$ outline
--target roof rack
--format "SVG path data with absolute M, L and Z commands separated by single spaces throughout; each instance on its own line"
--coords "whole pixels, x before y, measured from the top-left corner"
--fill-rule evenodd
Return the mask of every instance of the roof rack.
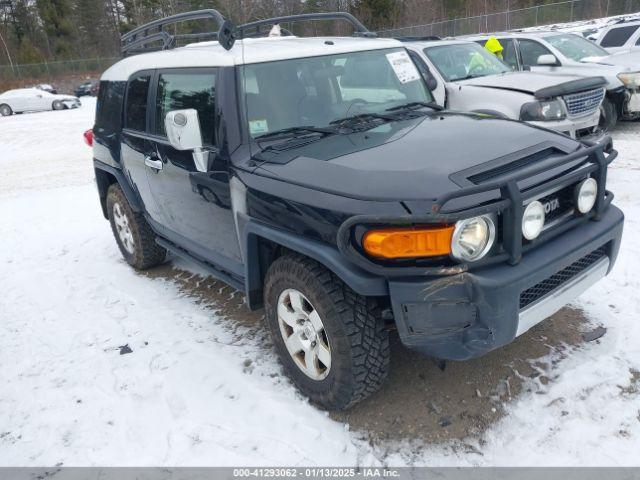
M 171 49 L 176 47 L 179 40 L 201 41 L 206 40 L 216 40 L 227 50 L 231 49 L 237 38 L 253 38 L 266 35 L 273 25 L 283 23 L 294 23 L 310 21 L 335 20 L 347 20 L 355 29 L 354 36 L 372 38 L 378 35 L 368 30 L 363 24 L 352 15 L 347 12 L 334 12 L 303 14 L 277 17 L 247 23 L 236 27 L 219 12 L 213 9 L 205 9 L 196 11 L 181 13 L 153 21 L 136 28 L 121 36 L 121 51 L 124 56 L 145 52 Z M 207 19 L 215 21 L 219 31 L 183 34 L 172 34 L 166 30 L 167 26 L 187 21 Z M 282 35 L 287 36 L 293 35 L 288 29 L 281 29 Z M 162 44 L 154 46 L 148 45 L 157 42 Z M 262 27 L 269 27 L 268 31 Z
M 442 38 L 438 36 L 434 35 L 429 35 L 425 36 L 404 36 L 394 37 L 395 39 L 401 41 L 401 42 L 424 41 L 437 41 L 442 40 Z
M 344 20 L 350 23 L 355 29 L 354 35 L 357 36 L 371 38 L 377 37 L 376 33 L 370 31 L 358 20 L 354 16 L 347 12 L 326 12 L 322 13 L 315 13 L 284 16 L 261 20 L 240 25 L 236 29 L 237 38 L 247 38 L 258 37 L 267 32 L 263 31 L 261 27 L 271 27 L 275 24 L 286 23 L 294 23 L 310 21 L 335 20 Z M 255 32 L 251 32 L 254 28 Z
M 231 49 L 235 41 L 235 37 L 233 24 L 214 8 L 181 13 L 153 21 L 136 28 L 121 36 L 121 49 L 123 56 L 139 53 L 143 51 L 164 50 L 175 48 L 179 39 L 200 39 L 204 38 L 217 40 L 227 50 Z M 218 28 L 218 32 L 213 32 L 173 35 L 165 30 L 166 26 L 192 20 L 200 20 L 202 19 L 214 20 Z M 154 47 L 147 47 L 148 44 L 161 41 L 163 45 Z

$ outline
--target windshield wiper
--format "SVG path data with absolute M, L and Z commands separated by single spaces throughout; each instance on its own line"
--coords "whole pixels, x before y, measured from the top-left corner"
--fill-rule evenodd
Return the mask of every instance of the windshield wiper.
M 301 135 L 317 133 L 328 135 L 337 133 L 335 129 L 310 126 L 298 126 L 294 127 L 285 128 L 254 137 L 256 141 L 269 139 L 272 140 L 283 138 L 295 137 Z
M 361 125 L 359 126 L 370 124 L 375 120 L 382 120 L 386 122 L 395 121 L 399 119 L 394 116 L 375 113 L 363 113 L 350 116 L 331 121 L 329 125 L 335 125 L 341 127 L 351 128 L 357 125 Z M 373 124 L 372 126 L 366 128 L 373 128 Z
M 401 110 L 415 110 L 421 108 L 430 108 L 439 111 L 443 110 L 443 107 L 434 102 L 427 102 L 415 101 L 385 109 L 390 112 Z

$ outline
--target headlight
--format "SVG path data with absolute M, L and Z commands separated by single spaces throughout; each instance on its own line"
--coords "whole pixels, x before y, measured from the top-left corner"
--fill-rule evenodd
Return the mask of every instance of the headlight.
M 595 204 L 597 196 L 598 186 L 596 180 L 592 178 L 587 178 L 578 185 L 576 189 L 575 200 L 576 207 L 580 213 L 584 214 L 590 211 Z
M 538 101 L 526 103 L 521 107 L 520 116 L 520 120 L 525 121 L 543 121 L 560 120 L 565 118 L 566 114 L 562 104 L 559 100 L 551 100 L 549 101 Z
M 541 202 L 535 200 L 527 205 L 524 211 L 522 222 L 522 233 L 525 239 L 532 240 L 539 236 L 544 226 L 545 218 L 545 212 L 544 207 Z
M 495 224 L 492 218 L 488 216 L 481 216 L 459 221 L 456 223 L 451 242 L 451 250 L 453 257 L 459 260 L 468 261 L 477 261 L 486 255 L 493 245 L 496 231 Z
M 640 72 L 633 72 L 629 73 L 621 73 L 617 75 L 618 78 L 626 87 L 634 89 L 640 88 Z

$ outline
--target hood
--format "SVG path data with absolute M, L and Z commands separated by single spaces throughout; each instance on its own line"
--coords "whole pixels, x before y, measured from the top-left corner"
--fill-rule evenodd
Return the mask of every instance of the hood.
M 460 85 L 469 85 L 508 90 L 532 94 L 537 98 L 548 98 L 590 89 L 606 85 L 606 80 L 602 77 L 582 77 L 574 75 L 558 74 L 551 75 L 541 72 L 510 72 L 503 74 L 486 76 L 455 82 Z
M 488 169 L 496 169 L 496 162 L 509 163 L 521 158 L 533 155 L 538 151 L 553 149 L 567 153 L 580 148 L 580 144 L 564 135 L 518 122 L 478 115 L 442 112 L 416 119 L 387 123 L 368 131 L 344 135 L 333 135 L 294 149 L 276 152 L 256 169 L 255 173 L 314 189 L 352 198 L 387 201 L 392 200 L 429 200 L 468 184 L 459 180 L 461 172 L 473 169 L 476 176 L 484 163 Z M 550 176 L 558 173 L 555 169 L 544 174 Z
M 623 68 L 623 71 L 640 71 L 640 51 L 629 52 L 628 50 L 623 52 L 619 52 L 608 56 L 598 57 L 589 57 L 582 60 L 582 62 L 599 64 L 604 65 L 609 65 Z

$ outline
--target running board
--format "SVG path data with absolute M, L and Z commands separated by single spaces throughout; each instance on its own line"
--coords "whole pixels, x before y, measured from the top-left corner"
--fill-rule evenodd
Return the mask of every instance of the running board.
M 220 269 L 208 262 L 195 257 L 187 251 L 176 245 L 162 238 L 156 236 L 156 243 L 160 246 L 166 249 L 172 253 L 184 259 L 194 263 L 208 272 L 213 277 L 219 280 L 244 293 L 245 293 L 244 279 L 238 279 L 227 272 Z

